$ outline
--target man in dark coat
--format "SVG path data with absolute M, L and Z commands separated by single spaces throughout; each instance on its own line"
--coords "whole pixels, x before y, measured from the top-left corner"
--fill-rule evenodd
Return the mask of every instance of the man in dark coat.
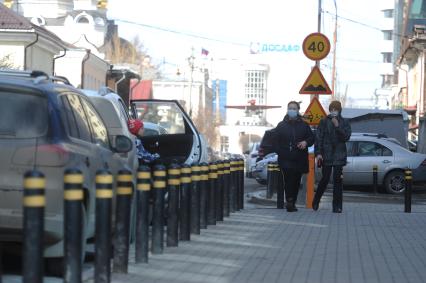
M 286 199 L 286 209 L 290 212 L 297 211 L 295 204 L 297 198 L 301 180 L 301 176 L 309 171 L 308 160 L 308 147 L 313 145 L 314 141 L 314 136 L 308 124 L 303 120 L 299 113 L 300 107 L 298 103 L 292 100 L 288 105 L 287 110 L 287 114 L 281 122 L 276 126 L 274 134 L 274 148 L 278 155 L 278 161 L 281 171 L 284 176 L 284 187 Z
M 342 182 L 343 176 L 342 171 L 347 162 L 347 157 L 346 142 L 350 139 L 351 133 L 351 128 L 349 122 L 341 116 L 342 107 L 340 101 L 332 101 L 329 107 L 330 115 L 329 115 L 321 120 L 317 131 L 315 147 L 315 153 L 319 167 L 322 166 L 322 178 L 319 183 L 313 200 L 312 206 L 314 210 L 318 210 L 320 200 L 329 182 L 331 173 L 333 170 L 333 212 L 338 213 L 342 213 Z

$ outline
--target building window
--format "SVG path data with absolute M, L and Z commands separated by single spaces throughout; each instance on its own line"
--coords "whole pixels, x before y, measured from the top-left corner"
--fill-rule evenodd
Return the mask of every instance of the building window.
M 384 52 L 383 54 L 382 52 L 383 58 L 383 63 L 392 63 L 392 53 L 390 52 Z
M 383 11 L 384 13 L 384 17 L 387 18 L 393 18 L 393 16 L 394 10 L 392 9 L 388 9 Z
M 229 137 L 227 136 L 221 136 L 221 152 L 228 152 L 229 150 Z
M 393 75 L 382 75 L 382 87 L 390 86 L 393 82 Z
M 390 31 L 383 31 L 384 39 L 387 40 L 392 40 L 393 38 L 393 32 L 389 30 Z

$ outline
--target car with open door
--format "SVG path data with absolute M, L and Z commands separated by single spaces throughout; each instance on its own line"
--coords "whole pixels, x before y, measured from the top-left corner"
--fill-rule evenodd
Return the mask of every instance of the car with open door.
M 173 162 L 190 164 L 204 162 L 208 162 L 208 158 L 207 145 L 190 118 L 179 103 L 175 100 L 164 100 L 149 99 L 145 100 L 131 100 L 131 107 L 134 117 L 142 120 L 150 125 L 157 125 L 157 131 L 152 131 L 150 135 L 142 136 L 142 142 L 145 149 L 152 153 L 157 153 L 161 156 L 159 162 L 167 165 Z

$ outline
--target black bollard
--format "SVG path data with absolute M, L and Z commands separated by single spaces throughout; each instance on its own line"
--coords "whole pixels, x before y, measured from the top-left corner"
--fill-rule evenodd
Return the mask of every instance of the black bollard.
M 111 256 L 111 226 L 112 222 L 111 217 L 113 190 L 112 191 L 113 183 L 113 178 L 111 174 L 108 170 L 98 170 L 96 174 L 96 214 L 95 227 L 96 231 L 95 246 L 95 283 L 109 283 L 110 281 L 111 266 L 110 262 Z
M 411 213 L 412 192 L 412 172 L 410 169 L 406 169 L 405 172 L 405 188 L 404 197 L 405 203 L 404 212 L 409 213 Z
M 45 196 L 45 187 L 46 183 L 44 175 L 40 172 L 36 171 L 29 171 L 24 176 L 23 211 L 24 209 L 23 230 L 23 283 L 43 283 L 43 242 L 44 220 Z
M 135 248 L 135 259 L 136 263 L 148 263 L 149 241 L 149 225 L 150 227 L 149 218 L 150 192 L 151 190 L 151 171 L 150 166 L 142 165 L 138 168 L 137 179 L 137 222 Z
M 377 165 L 373 165 L 373 190 L 374 194 L 377 194 L 378 192 L 378 167 Z
M 200 233 L 200 189 L 201 173 L 201 169 L 199 165 L 195 164 L 193 164 L 191 170 L 192 170 L 192 174 L 191 176 L 192 180 L 191 193 L 191 208 L 190 212 L 191 218 L 190 216 L 191 226 L 191 233 L 199 235 Z
M 209 183 L 208 178 L 209 168 L 207 163 L 201 163 L 200 165 L 201 171 L 200 192 L 200 229 L 206 229 L 207 227 L 208 202 L 208 194 L 209 190 L 208 189 Z
M 284 209 L 284 184 L 283 175 L 280 168 L 279 169 L 279 165 L 276 170 L 277 170 L 277 185 L 276 183 L 277 191 L 277 209 Z
M 185 164 L 181 165 L 181 187 L 180 192 L 179 221 L 179 240 L 184 241 L 190 241 L 190 217 L 191 197 L 190 192 L 191 194 L 191 187 L 192 183 L 191 176 L 191 166 Z
M 239 207 L 240 209 L 244 209 L 244 192 L 245 194 L 244 185 L 244 161 L 245 160 L 241 159 L 239 161 L 239 171 L 238 169 L 239 183 L 240 188 L 239 191 Z
M 237 205 L 238 199 L 237 195 L 238 191 L 237 185 L 238 187 L 238 181 L 236 173 L 237 173 L 237 165 L 235 159 L 231 159 L 230 162 L 230 210 L 232 213 L 237 211 Z
M 65 171 L 64 178 L 64 254 L 65 270 L 64 283 L 77 283 L 82 282 L 82 257 L 83 253 L 82 248 L 82 244 L 84 235 L 82 234 L 83 228 L 82 213 L 84 193 L 83 192 L 83 177 L 82 172 L 78 169 L 69 169 Z
M 162 254 L 164 247 L 164 202 L 166 183 L 166 170 L 165 166 L 161 165 L 155 165 L 153 175 L 154 203 L 153 221 L 152 234 L 152 254 Z
M 271 162 L 269 162 L 267 166 L 267 186 L 266 197 L 267 199 L 271 199 L 273 195 L 274 185 L 274 180 L 275 174 L 274 176 L 275 171 L 275 167 L 273 163 Z
M 224 196 L 223 201 L 223 212 L 225 217 L 229 217 L 230 215 L 230 164 L 229 160 L 225 160 L 224 162 L 224 166 L 223 170 L 224 174 L 223 193 Z
M 223 167 L 224 167 L 223 161 L 218 161 L 216 162 L 217 168 L 217 173 L 218 179 L 217 177 L 216 197 L 216 221 L 223 221 L 223 195 L 224 175 Z
M 128 170 L 119 170 L 117 178 L 117 187 L 116 206 L 115 229 L 113 269 L 114 272 L 119 273 L 127 273 L 128 271 L 129 250 L 130 234 L 130 220 L 133 189 L 133 179 L 132 172 Z
M 208 220 L 207 224 L 210 225 L 216 225 L 216 204 L 215 200 L 216 200 L 217 177 L 217 167 L 215 163 L 211 162 L 209 165 L 209 192 L 208 213 Z
M 181 170 L 180 172 L 180 166 L 176 164 L 170 164 L 168 171 L 168 202 L 167 225 L 167 247 L 178 247 L 178 234 L 179 212 L 178 210 L 179 206 L 179 201 L 180 179 Z

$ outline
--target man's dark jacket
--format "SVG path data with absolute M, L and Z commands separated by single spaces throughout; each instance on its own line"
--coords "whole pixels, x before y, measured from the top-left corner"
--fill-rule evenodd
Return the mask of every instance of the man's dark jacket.
M 329 166 L 342 166 L 346 165 L 347 160 L 347 156 L 346 143 L 350 138 L 351 134 L 351 128 L 348 120 L 340 116 L 340 115 L 336 117 L 339 123 L 338 127 L 335 127 L 331 120 L 333 118 L 329 115 L 321 120 L 316 133 L 315 150 L 315 155 L 321 154 L 323 158 L 323 164 Z
M 309 171 L 308 158 L 308 147 L 314 145 L 314 136 L 308 124 L 302 120 L 300 116 L 293 120 L 292 120 L 286 115 L 284 119 L 276 126 L 274 133 L 274 150 L 278 155 L 278 161 L 279 165 L 283 170 L 288 169 L 292 169 L 302 173 L 306 173 Z M 297 144 L 302 141 L 306 141 L 307 145 L 305 149 L 301 150 L 297 148 Z

